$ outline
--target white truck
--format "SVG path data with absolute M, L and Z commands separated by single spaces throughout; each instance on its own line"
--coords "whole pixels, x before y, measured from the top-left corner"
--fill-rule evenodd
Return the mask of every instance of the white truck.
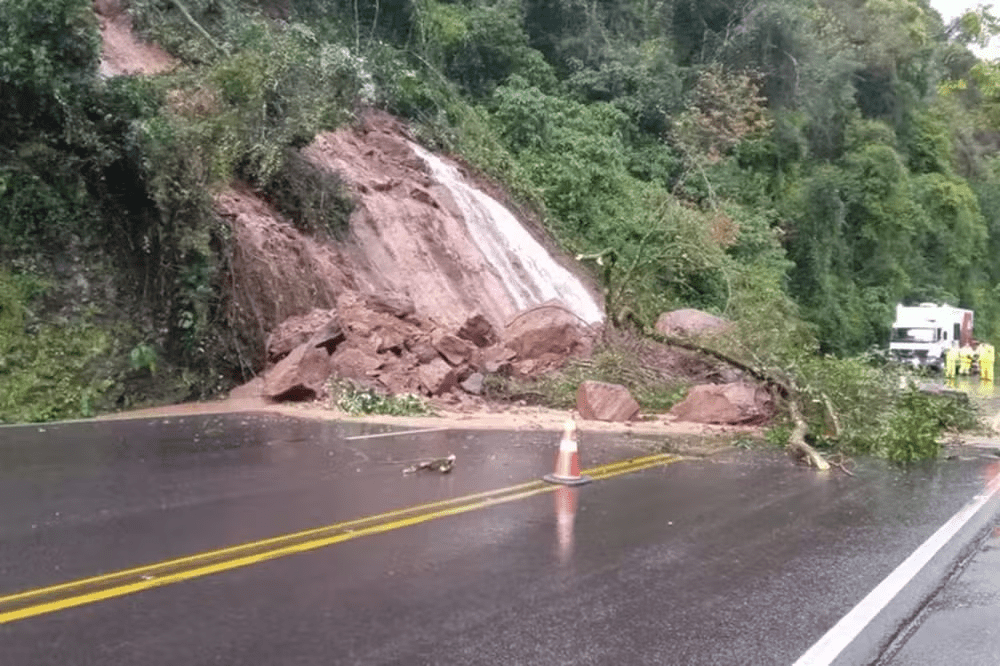
M 956 346 L 972 345 L 973 320 L 974 314 L 972 310 L 931 303 L 922 303 L 916 306 L 905 306 L 897 303 L 895 321 L 892 326 L 890 345 L 890 355 L 897 360 L 919 367 L 942 369 L 944 365 L 944 354 L 949 347 Z

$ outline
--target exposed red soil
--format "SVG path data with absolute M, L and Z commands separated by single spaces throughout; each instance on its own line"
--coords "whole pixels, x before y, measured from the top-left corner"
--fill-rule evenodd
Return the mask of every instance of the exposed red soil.
M 159 46 L 139 39 L 133 31 L 131 18 L 119 0 L 95 0 L 94 6 L 99 22 L 103 44 L 99 70 L 102 76 L 134 75 L 138 74 L 149 75 L 167 72 L 177 66 L 177 61 Z

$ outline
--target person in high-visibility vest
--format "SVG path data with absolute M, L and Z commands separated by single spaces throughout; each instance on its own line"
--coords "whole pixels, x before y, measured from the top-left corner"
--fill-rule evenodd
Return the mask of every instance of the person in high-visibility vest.
M 959 351 L 957 346 L 951 346 L 946 350 L 945 357 L 945 377 L 948 379 L 954 379 L 956 375 L 957 369 L 959 362 Z
M 995 349 L 990 343 L 982 343 L 979 347 L 979 368 L 981 381 L 992 382 L 995 358 Z
M 972 347 L 968 345 L 963 345 L 959 350 L 959 375 L 970 375 L 974 352 Z

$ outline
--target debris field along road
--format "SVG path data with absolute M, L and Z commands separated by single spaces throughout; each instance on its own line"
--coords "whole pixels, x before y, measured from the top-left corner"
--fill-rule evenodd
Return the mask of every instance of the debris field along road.
M 667 454 L 653 436 L 585 432 L 578 436 L 581 468 L 594 482 L 575 488 L 541 481 L 552 470 L 561 433 L 399 428 L 355 422 L 327 422 L 261 414 L 227 414 L 0 428 L 0 628 L 5 664 L 502 664 L 792 664 L 808 655 L 835 628 L 888 579 L 900 580 L 899 567 L 924 552 L 926 561 L 838 650 L 806 663 L 872 663 L 891 645 L 897 655 L 920 610 L 997 522 L 997 506 L 988 482 L 997 475 L 997 457 L 988 449 L 970 449 L 950 460 L 900 469 L 865 459 L 854 477 L 799 468 L 780 453 L 731 449 L 704 459 Z M 982 503 L 942 544 L 926 545 L 976 500 Z M 403 472 L 431 461 L 451 461 L 434 469 Z

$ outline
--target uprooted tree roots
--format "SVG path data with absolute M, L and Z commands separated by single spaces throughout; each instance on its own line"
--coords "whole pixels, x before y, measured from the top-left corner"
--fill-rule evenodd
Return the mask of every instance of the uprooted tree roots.
M 775 397 L 785 401 L 788 406 L 790 416 L 794 425 L 787 446 L 791 453 L 822 472 L 831 469 L 831 463 L 814 448 L 805 441 L 805 437 L 808 432 L 808 426 L 802 414 L 801 403 L 803 399 L 802 393 L 790 382 L 778 377 L 775 373 L 755 368 L 720 351 L 653 331 L 646 331 L 647 336 L 661 343 L 706 355 L 725 363 L 749 375 L 763 384 Z M 826 412 L 826 419 L 837 437 L 840 433 L 839 420 L 829 399 L 824 395 L 821 401 Z

